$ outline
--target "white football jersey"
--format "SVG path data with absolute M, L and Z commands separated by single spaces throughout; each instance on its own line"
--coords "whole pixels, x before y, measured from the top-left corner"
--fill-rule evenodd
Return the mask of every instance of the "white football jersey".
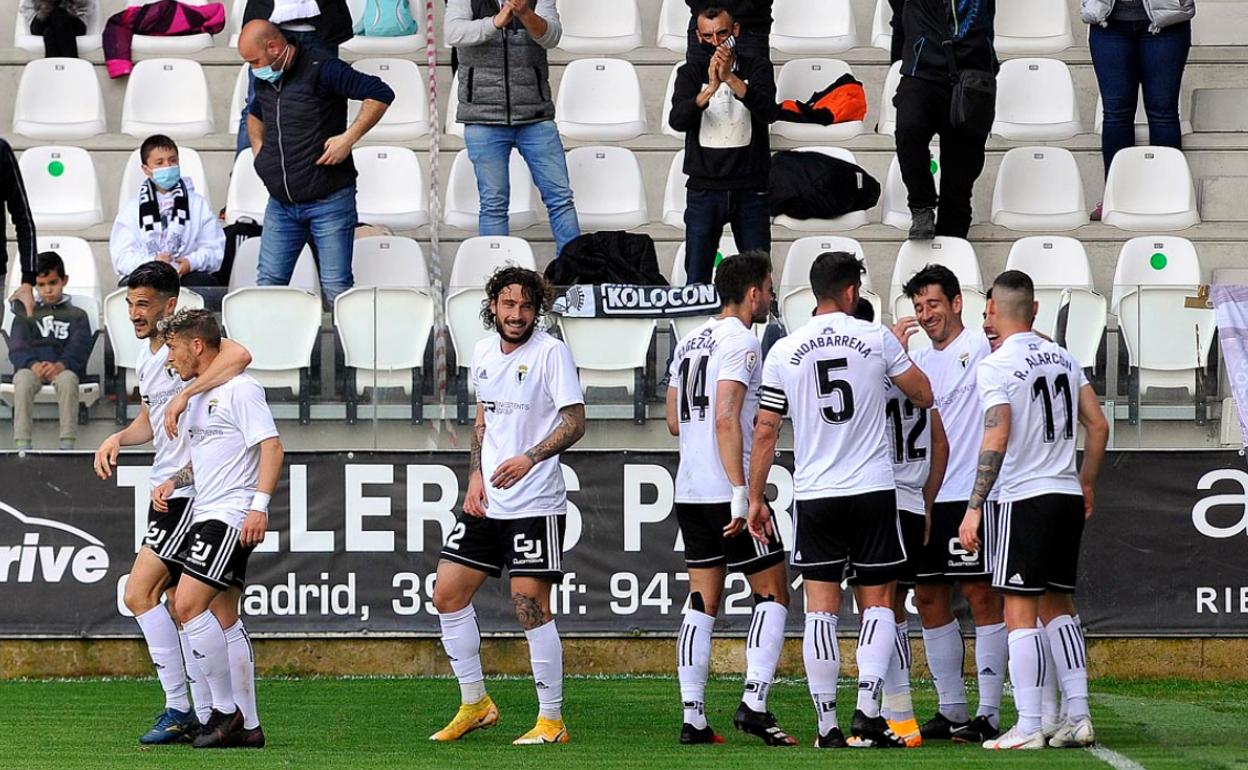
M 215 519 L 237 528 L 241 527 L 257 490 L 261 442 L 279 435 L 261 385 L 249 375 L 239 374 L 218 387 L 192 397 L 185 416 L 182 430 L 188 438 L 197 494 L 193 507 L 195 521 Z
M 968 501 L 974 484 L 983 434 L 983 412 L 976 386 L 977 365 L 991 353 L 990 343 L 981 328 L 966 327 L 958 337 L 942 350 L 931 348 L 916 352 L 915 362 L 928 375 L 934 395 L 934 408 L 939 411 L 949 444 L 949 457 L 943 482 L 936 502 Z
M 675 501 L 681 503 L 725 503 L 731 501 L 732 487 L 721 461 L 715 424 L 717 384 L 724 381 L 740 382 L 747 387 L 740 417 L 744 446 L 743 473 L 747 475 L 753 436 L 753 425 L 758 406 L 758 388 L 761 381 L 761 346 L 756 335 L 735 318 L 712 318 L 678 342 L 669 371 L 669 387 L 675 389 L 678 408 L 680 460 L 676 480 Z
M 885 429 L 888 437 L 896 486 L 897 506 L 899 510 L 922 514 L 926 512 L 922 491 L 930 471 L 931 431 L 928 410 L 916 407 L 900 389 L 890 379 L 886 379 Z
M 1051 493 L 1083 494 L 1075 466 L 1079 392 L 1087 381 L 1078 363 L 1064 348 L 1029 332 L 1012 335 L 993 353 L 979 365 L 978 384 L 984 410 L 999 405 L 1009 405 L 1011 414 L 1010 435 L 1006 453 L 996 485 L 1002 502 L 1012 502 Z
M 188 385 L 168 363 L 169 352 L 167 346 L 162 345 L 155 353 L 151 352 L 150 346 L 145 339 L 141 344 L 136 363 L 139 393 L 142 401 L 148 410 L 149 421 L 152 428 L 155 453 L 149 478 L 152 489 L 165 481 L 190 462 L 190 453 L 185 430 L 180 429 L 177 437 L 170 439 L 163 427 L 165 406 Z M 176 489 L 170 497 L 181 498 L 195 496 L 194 485 Z
M 778 341 L 769 352 L 763 370 L 759 408 L 782 414 L 791 414 L 794 432 L 795 470 L 794 475 L 795 497 L 799 500 L 840 497 L 894 489 L 894 478 L 885 426 L 885 379 L 901 375 L 911 368 L 912 363 L 893 333 L 878 324 L 862 321 L 838 312 L 814 317 L 797 331 Z
M 487 518 L 509 519 L 566 513 L 566 491 L 558 455 L 550 457 L 535 465 L 525 477 L 508 489 L 498 489 L 490 484 L 491 477 L 501 463 L 532 448 L 550 435 L 560 424 L 559 411 L 567 406 L 585 403 L 575 365 L 566 344 L 544 331 L 536 330 L 527 342 L 509 354 L 502 353 L 500 336 L 492 334 L 477 343 L 472 360 L 472 378 L 478 400 L 484 407 L 486 429 L 481 454 L 481 465 L 487 500 Z

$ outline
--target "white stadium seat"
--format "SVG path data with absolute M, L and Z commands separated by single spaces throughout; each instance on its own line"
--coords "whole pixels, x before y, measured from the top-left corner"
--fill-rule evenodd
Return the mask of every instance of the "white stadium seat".
M 87 4 L 86 23 L 86 34 L 76 37 L 76 44 L 80 55 L 100 50 L 102 46 L 102 32 L 104 24 L 103 14 L 99 3 L 94 2 Z M 27 20 L 23 14 L 17 12 L 14 16 L 14 47 L 28 52 L 36 56 L 43 56 L 45 52 L 43 36 L 31 34 Z
M 908 192 L 903 179 L 898 158 L 894 155 L 890 163 L 883 188 L 882 195 L 883 224 L 903 230 L 909 231 L 912 219 L 908 203 Z M 939 146 L 934 144 L 928 149 L 931 156 L 931 167 L 936 188 L 940 190 L 941 171 Z
M 1184 388 L 1196 394 L 1196 370 L 1205 368 L 1216 326 L 1213 309 L 1188 306 L 1187 299 L 1195 295 L 1203 280 L 1199 258 L 1192 243 L 1184 238 L 1149 235 L 1132 239 L 1122 246 L 1115 272 L 1113 309 L 1117 314 L 1130 365 L 1138 370 L 1138 394 L 1143 394 L 1150 388 Z
M 1149 129 L 1144 104 L 1142 90 L 1137 94 L 1136 111 L 1134 117 L 1134 125 L 1135 137 L 1137 144 L 1149 144 Z M 1097 134 L 1101 134 L 1103 130 L 1104 110 L 1103 98 L 1098 94 L 1093 131 Z M 1179 107 L 1180 129 L 1181 135 L 1185 136 L 1194 133 L 1193 123 L 1185 117 L 1185 108 L 1181 97 Z
M 1104 334 L 1107 318 L 1107 302 L 1105 297 L 1095 291 L 1088 256 L 1082 244 L 1077 239 L 1061 236 L 1030 236 L 1016 241 L 1011 248 L 1004 267 L 1028 273 L 1035 285 L 1035 294 L 1039 307 L 1034 327 L 1064 345 L 1083 368 L 1093 368 Z M 1064 337 L 1059 337 L 1059 315 L 1062 308 L 1068 308 Z
M 1185 156 L 1180 150 L 1166 147 L 1139 146 L 1121 149 L 1114 157 L 1106 179 L 1102 212 L 1102 223 L 1126 230 L 1180 230 L 1199 223 L 1195 188 Z
M 673 66 L 669 76 L 665 92 L 661 115 L 661 129 L 663 134 L 684 141 L 686 133 L 677 131 L 671 127 L 669 121 L 675 85 L 680 67 L 684 65 L 682 61 Z
M 938 235 L 931 241 L 905 241 L 898 252 L 890 285 L 888 304 L 892 311 L 894 319 L 914 315 L 913 304 L 903 293 L 903 286 L 915 273 L 928 264 L 944 265 L 958 277 L 962 292 L 963 302 L 962 317 L 967 325 L 974 325 L 981 317 L 987 304 L 983 294 L 984 284 L 978 258 L 971 244 L 966 240 Z M 910 350 L 930 346 L 930 340 L 921 328 L 910 340 Z
M 14 132 L 35 139 L 60 141 L 86 139 L 106 132 L 105 108 L 101 89 L 93 65 L 85 59 L 46 58 L 31 61 L 23 67 L 14 105 L 12 127 Z
M 889 0 L 876 0 L 873 15 L 870 46 L 891 52 L 892 30 L 891 26 L 892 10 Z
M 1005 139 L 1027 141 L 1048 141 L 1069 139 L 1082 131 L 1074 85 L 1069 69 L 1065 63 L 1055 59 L 1025 58 L 1004 61 L 999 70 L 995 120 L 992 127 L 992 133 Z
M 261 238 L 253 237 L 247 239 L 237 246 L 229 280 L 228 288 L 230 292 L 243 288 L 257 286 Z M 305 246 L 300 253 L 290 280 L 289 286 L 314 293 L 319 293 L 320 289 L 318 271 L 310 248 Z
M 577 366 L 583 387 L 623 387 L 630 395 L 636 393 L 657 324 L 656 319 L 618 318 L 583 318 L 561 317 L 559 322 L 563 337 Z
M 231 0 L 226 32 L 229 34 L 228 41 L 228 47 L 237 48 L 244 17 L 247 0 Z
M 675 155 L 669 168 L 665 189 L 662 223 L 682 230 L 685 229 L 684 214 L 687 202 L 687 189 L 686 185 L 688 178 L 683 169 L 685 151 L 682 150 Z
M 413 396 L 414 407 L 418 407 L 420 400 L 419 378 L 435 317 L 435 300 L 426 288 L 410 288 L 358 286 L 337 296 L 334 305 L 334 323 L 343 348 L 343 365 L 351 371 L 351 382 L 347 387 L 348 421 L 353 423 L 356 400 L 368 387 L 402 389 L 406 395 Z
M 1073 230 L 1089 222 L 1089 213 L 1085 201 L 1083 185 L 1075 156 L 1063 147 L 1021 147 L 1009 150 L 1003 158 L 996 177 L 991 213 L 991 223 L 1016 230 L 1049 231 Z
M 290 388 L 300 400 L 300 421 L 306 423 L 310 416 L 309 391 L 313 350 L 319 338 L 321 319 L 321 299 L 319 295 L 295 287 L 255 286 L 230 291 L 222 300 L 222 318 L 224 329 L 230 338 L 247 348 L 253 358 L 246 372 L 267 388 Z M 274 334 L 273 329 L 281 329 L 281 334 Z
M 407 141 L 425 136 L 431 131 L 427 92 L 428 84 L 416 62 L 407 59 L 389 58 L 358 59 L 351 66 L 358 71 L 378 77 L 393 89 L 395 98 L 380 120 L 368 133 L 369 141 Z M 348 100 L 348 124 L 352 123 L 360 113 L 361 101 Z
M 535 259 L 529 244 L 522 239 L 512 236 L 479 236 L 463 240 L 456 254 L 446 292 L 446 324 L 460 369 L 469 367 L 475 344 L 490 333 L 482 324 L 480 314 L 483 301 L 486 297 L 484 287 L 488 279 L 497 269 L 510 265 L 536 270 Z
M 240 115 L 247 104 L 250 64 L 244 63 L 239 69 L 231 96 L 230 109 L 227 115 L 227 124 L 230 132 L 236 134 L 238 129 Z
M 54 251 L 63 259 L 69 281 L 68 291 L 72 294 L 86 294 L 98 297 L 103 286 L 92 248 L 86 240 L 75 236 L 53 234 L 36 236 L 36 247 L 38 252 Z M 20 273 L 15 264 L 11 264 L 7 276 L 4 292 L 6 297 L 18 288 L 20 281 Z M 109 282 L 109 287 L 113 286 L 116 282 Z
M 430 217 L 425 179 L 418 157 L 414 151 L 406 147 L 370 145 L 353 149 L 352 155 L 357 171 L 357 209 L 359 222 L 399 229 L 413 229 L 428 223 Z
M 84 293 L 71 290 L 66 292 L 75 306 L 83 310 L 87 317 L 92 335 L 91 345 L 93 350 L 96 343 L 96 336 L 100 331 L 101 322 L 100 301 L 97 292 Z M 79 411 L 88 409 L 100 400 L 103 390 L 98 377 L 89 373 L 86 379 L 79 382 Z M 54 385 L 46 384 L 35 394 L 34 404 L 57 404 L 58 400 Z M 14 404 L 16 391 L 12 382 L 2 382 L 0 386 L 0 402 L 11 408 Z M 10 312 L 6 316 L 4 329 L 7 334 L 10 329 L 14 317 Z
M 1075 44 L 1067 0 L 999 0 L 996 7 L 994 45 L 998 54 L 1027 55 L 1058 53 Z
M 213 107 L 203 68 L 198 61 L 187 59 L 160 58 L 138 61 L 129 77 L 122 108 L 121 132 L 142 139 L 158 132 L 179 140 L 206 136 L 214 132 Z
M 567 65 L 560 84 L 556 102 L 556 120 L 560 134 L 570 139 L 593 141 L 621 141 L 636 138 L 647 131 L 644 99 L 636 70 L 631 63 L 620 59 L 590 58 L 574 60 Z
M 479 199 L 476 178 L 467 150 L 461 150 L 454 159 L 445 191 L 445 198 L 443 222 L 449 226 L 477 232 L 479 224 Z M 536 224 L 538 217 L 536 206 L 537 195 L 527 166 L 517 151 L 513 150 L 509 160 L 510 188 L 510 226 L 512 230 L 521 230 Z
M 868 224 L 868 218 L 866 210 L 850 212 L 834 219 L 812 219 L 800 220 L 784 215 L 775 217 L 774 224 L 793 230 L 805 232 L 821 232 L 850 230 Z M 811 146 L 796 149 L 803 152 L 817 152 L 852 163 L 857 163 L 853 153 L 841 147 Z
M 254 168 L 254 160 L 251 149 L 247 148 L 236 156 L 228 187 L 226 205 L 226 224 L 232 224 L 243 218 L 248 218 L 262 225 L 270 195 Z
M 459 77 L 457 72 L 453 77 L 448 95 L 445 124 L 444 129 L 446 134 L 460 137 L 464 137 L 464 125 L 458 122 L 457 116 L 459 100 L 458 96 L 459 92 Z
M 777 102 L 789 99 L 800 101 L 809 100 L 812 95 L 826 88 L 845 74 L 853 74 L 849 65 L 837 59 L 810 58 L 790 60 L 784 64 L 777 79 Z M 833 142 L 846 141 L 863 132 L 863 122 L 859 120 L 840 122 L 825 126 L 814 124 L 795 123 L 781 120 L 773 123 L 772 133 L 795 141 L 812 142 Z
M 686 53 L 688 42 L 688 29 L 691 16 L 691 11 L 684 0 L 663 0 L 659 16 L 656 46 L 681 54 Z
M 857 33 L 850 0 L 822 0 L 815 2 L 808 0 L 775 0 L 773 11 L 774 20 L 770 42 L 773 49 L 786 54 L 828 54 L 846 51 L 857 45 Z
M 865 253 L 860 243 L 852 238 L 841 236 L 811 236 L 798 239 L 792 243 L 785 258 L 784 267 L 776 291 L 781 317 L 789 333 L 793 333 L 808 321 L 817 304 L 816 299 L 810 286 L 810 269 L 816 259 L 825 252 L 834 251 L 850 252 L 865 262 Z M 862 277 L 861 295 L 869 301 L 875 310 L 877 322 L 883 322 L 881 298 L 874 292 L 869 269 Z
M 429 286 L 429 278 L 425 256 L 418 242 L 411 238 L 396 236 L 368 236 L 354 240 L 352 267 L 356 286 L 375 286 L 389 288 L 425 288 Z
M 420 0 L 408 0 L 408 5 L 417 27 L 415 34 L 400 36 L 365 36 L 357 34 L 342 44 L 341 48 L 345 51 L 368 56 L 388 56 L 424 52 L 426 45 L 426 36 L 423 28 L 425 16 L 425 3 Z M 364 14 L 366 7 L 366 0 L 346 0 L 351 12 L 353 25 L 357 26 L 364 21 Z
M 198 151 L 191 147 L 179 146 L 179 166 L 183 178 L 190 180 L 195 192 L 202 196 L 212 209 L 212 201 L 209 190 L 208 180 L 202 157 Z M 118 210 L 128 201 L 136 197 L 140 186 L 146 178 L 143 173 L 139 148 L 135 150 L 128 156 L 118 189 Z
M 642 46 L 642 33 L 640 13 L 635 0 L 612 0 L 608 2 L 590 2 L 586 0 L 558 0 L 557 7 L 563 29 L 558 48 L 573 54 L 621 54 Z
M 893 100 L 901 81 L 901 60 L 891 65 L 886 76 L 882 96 L 880 102 L 880 110 L 876 132 L 882 135 L 895 136 L 897 113 Z
M 1192 20 L 1192 46 L 1242 46 L 1248 38 L 1248 3 L 1241 0 L 1210 0 L 1201 4 L 1198 12 Z
M 207 33 L 171 36 L 132 35 L 132 51 L 136 54 L 152 54 L 164 56 L 184 56 L 213 47 L 213 36 Z M 196 6 L 207 5 L 220 2 L 220 0 L 181 0 L 185 5 Z M 133 7 L 154 3 L 158 0 L 129 0 L 125 5 Z
M 82 148 L 65 146 L 41 146 L 28 149 L 20 155 L 19 164 L 36 227 L 40 230 L 79 230 L 101 223 L 104 217 L 102 201 L 95 167 L 90 154 Z
M 607 230 L 625 230 L 642 226 L 648 222 L 645 192 L 640 164 L 634 153 L 624 147 L 606 146 L 574 148 L 567 153 L 567 167 L 581 229 L 588 232 Z

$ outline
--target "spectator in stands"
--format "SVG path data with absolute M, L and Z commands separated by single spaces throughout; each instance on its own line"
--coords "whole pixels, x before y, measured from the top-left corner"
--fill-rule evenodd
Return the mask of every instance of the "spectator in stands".
M 118 276 L 123 278 L 148 261 L 166 262 L 176 267 L 183 286 L 215 286 L 218 282 L 213 274 L 220 269 L 225 251 L 225 236 L 220 222 L 205 199 L 194 190 L 191 179 L 181 176 L 178 147 L 172 139 L 163 135 L 155 135 L 145 139 L 140 148 L 142 169 L 147 178 L 121 208 L 112 228 L 109 245 L 111 261 Z
M 57 57 L 78 58 L 77 36 L 86 35 L 88 18 L 92 12 L 98 12 L 98 8 L 93 8 L 94 0 L 21 0 L 19 11 L 25 19 L 32 35 L 37 35 L 43 38 L 46 58 Z
M 1151 145 L 1181 148 L 1179 105 L 1181 83 L 1191 44 L 1191 20 L 1195 14 L 1195 0 L 1081 0 L 1082 20 L 1090 25 L 1089 46 L 1103 104 L 1102 148 L 1104 169 L 1107 175 L 1113 158 L 1120 149 L 1135 145 L 1134 120 L 1138 96 L 1142 87 Z M 1102 207 L 1098 204 L 1091 218 L 1099 221 Z
M 902 13 L 903 34 L 901 80 L 894 102 L 897 111 L 896 150 L 912 216 L 909 239 L 926 240 L 938 235 L 967 238 L 972 216 L 971 198 L 975 182 L 983 169 L 986 143 L 995 113 L 995 78 L 999 66 L 993 45 L 994 0 L 956 0 L 952 19 L 950 0 L 906 0 Z M 931 169 L 930 142 L 939 134 L 942 176 L 938 195 Z M 950 111 L 955 99 L 955 79 L 973 88 L 964 88 L 963 118 L 955 125 Z
M 772 14 L 773 0 L 685 0 L 692 12 L 689 27 L 689 37 L 686 57 L 689 62 L 704 61 L 713 54 L 713 49 L 707 52 L 699 33 L 697 20 L 703 11 L 710 7 L 718 7 L 726 9 L 740 25 L 740 31 L 735 42 L 738 55 L 748 58 L 770 60 L 770 34 L 773 21 Z
M 60 449 L 73 449 L 77 433 L 80 379 L 84 378 L 94 338 L 85 311 L 74 306 L 64 291 L 68 279 L 62 258 L 55 252 L 43 252 L 38 255 L 36 271 L 37 304 L 33 313 L 15 318 L 9 337 L 9 356 L 14 369 L 14 441 L 18 450 L 32 447 L 32 411 L 35 398 L 44 385 L 51 384 L 57 395 L 60 423 Z
M 12 219 L 18 248 L 17 269 L 21 276 L 19 288 L 8 298 L 29 315 L 34 313 L 37 251 L 35 227 L 19 165 L 10 145 L 0 137 L 0 285 L 4 285 L 7 268 L 6 232 L 7 228 L 5 208 Z M 0 327 L 3 326 L 4 308 L 0 305 Z
M 243 27 L 238 48 L 258 80 L 247 128 L 255 159 L 254 168 L 270 194 L 263 225 L 258 278 L 259 285 L 288 285 L 301 249 L 311 237 L 318 253 L 321 286 L 329 302 L 353 285 L 351 265 L 354 229 L 357 223 L 355 172 L 351 150 L 380 119 L 394 99 L 394 92 L 382 80 L 355 70 L 318 47 L 303 47 L 289 41 L 277 26 L 266 20 L 253 20 Z M 357 119 L 347 127 L 347 99 L 363 101 Z
M 353 37 L 351 13 L 346 0 L 246 0 L 243 19 L 244 25 L 254 19 L 267 20 L 277 25 L 288 40 L 297 45 L 305 47 L 317 45 L 323 48 L 332 56 L 337 57 L 339 45 Z M 236 153 L 250 146 L 246 125 L 250 107 L 255 95 L 255 76 L 249 72 L 247 100 L 239 119 L 236 143 Z
M 562 31 L 555 0 L 450 0 L 445 13 L 444 36 L 446 44 L 456 48 L 460 70 L 458 121 L 465 124 L 465 144 L 476 175 L 480 202 L 479 227 L 480 235 L 507 235 L 509 231 L 509 159 L 514 147 L 524 159 L 548 211 L 557 253 L 580 234 L 564 153 L 554 118 L 546 50 L 558 44 Z
M 689 61 L 680 67 L 674 89 L 669 120 L 672 129 L 686 133 L 684 169 L 687 175 L 686 240 L 685 264 L 688 283 L 710 283 L 719 242 L 725 225 L 730 224 L 739 251 L 770 250 L 771 242 L 768 181 L 770 166 L 769 126 L 777 114 L 776 89 L 770 60 L 744 56 L 727 41 L 740 33 L 740 26 L 727 10 L 713 5 L 702 10 L 697 19 L 700 46 L 712 54 L 700 63 Z

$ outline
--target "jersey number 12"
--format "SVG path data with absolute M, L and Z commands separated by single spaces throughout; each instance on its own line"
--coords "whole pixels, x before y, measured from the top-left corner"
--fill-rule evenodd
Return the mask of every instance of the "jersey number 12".
M 921 461 L 926 457 L 927 448 L 916 446 L 927 426 L 927 410 L 917 408 L 909 399 L 894 398 L 887 402 L 886 411 L 893 433 L 894 464 Z M 908 434 L 904 433 L 904 419 L 914 418 L 918 415 Z

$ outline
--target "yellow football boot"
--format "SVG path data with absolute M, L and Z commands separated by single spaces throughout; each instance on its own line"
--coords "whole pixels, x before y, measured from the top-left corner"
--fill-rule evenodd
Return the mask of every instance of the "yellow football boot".
M 569 735 L 562 719 L 555 720 L 539 717 L 535 726 L 530 731 L 513 741 L 513 745 L 537 745 L 542 744 L 569 743 Z
M 916 720 L 912 718 L 904 721 L 898 721 L 888 720 L 889 728 L 905 742 L 907 748 L 917 748 L 922 746 L 922 738 L 919 726 Z
M 462 704 L 454 718 L 443 728 L 428 738 L 433 741 L 454 741 L 477 729 L 487 729 L 496 725 L 499 720 L 499 712 L 495 704 L 490 697 L 487 695 L 479 701 L 471 704 Z

